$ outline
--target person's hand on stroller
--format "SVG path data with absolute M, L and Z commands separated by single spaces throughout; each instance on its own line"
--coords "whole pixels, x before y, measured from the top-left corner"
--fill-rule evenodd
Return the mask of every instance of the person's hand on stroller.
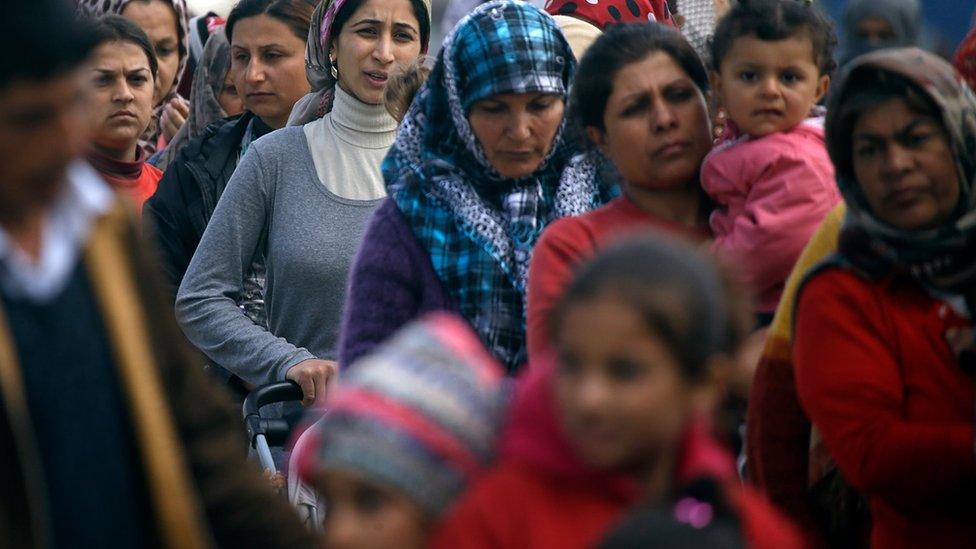
M 325 393 L 331 380 L 335 375 L 338 369 L 337 363 L 333 361 L 317 359 L 309 359 L 299 363 L 288 370 L 286 378 L 294 381 L 299 384 L 303 392 L 303 405 L 308 406 L 314 402 L 317 396 Z

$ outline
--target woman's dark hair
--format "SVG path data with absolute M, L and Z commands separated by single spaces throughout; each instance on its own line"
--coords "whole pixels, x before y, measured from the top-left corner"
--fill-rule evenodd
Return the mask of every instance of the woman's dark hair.
M 681 364 L 683 376 L 698 381 L 706 375 L 709 358 L 734 351 L 733 322 L 725 277 L 713 261 L 689 245 L 666 240 L 660 236 L 643 236 L 621 242 L 598 255 L 594 260 L 581 268 L 558 303 L 550 322 L 550 331 L 554 341 L 568 309 L 581 302 L 603 297 L 610 297 L 630 306 L 638 314 L 647 330 L 661 338 Z
M 853 144 L 852 133 L 859 117 L 866 111 L 891 99 L 903 99 L 912 111 L 918 114 L 932 117 L 942 122 L 939 110 L 934 103 L 920 87 L 902 76 L 879 68 L 869 67 L 861 67 L 849 76 L 840 95 L 831 99 L 826 126 L 826 138 L 829 152 L 839 174 L 853 174 Z
M 814 58 L 821 75 L 830 75 L 836 67 L 834 56 L 837 40 L 832 24 L 810 4 L 797 0 L 740 0 L 719 22 L 710 43 L 711 64 L 714 71 L 719 71 L 722 63 L 736 39 L 746 36 L 752 36 L 764 41 L 777 41 L 786 39 L 804 31 L 811 40 Z
M 234 7 L 228 17 L 225 27 L 225 32 L 229 43 L 233 43 L 233 33 L 235 25 L 241 20 L 262 15 L 267 15 L 281 22 L 290 28 L 295 36 L 303 41 L 307 40 L 313 11 L 318 3 L 314 0 L 240 0 Z
M 150 40 L 143 30 L 133 22 L 126 18 L 118 15 L 105 15 L 97 20 L 93 31 L 97 47 L 105 43 L 118 41 L 131 43 L 139 47 L 146 54 L 154 80 L 156 78 L 158 69 L 158 60 L 153 46 Z
M 355 12 L 362 5 L 365 0 L 350 0 L 340 8 L 333 21 L 330 31 L 330 36 L 334 39 L 340 34 L 342 29 Z M 430 15 L 425 4 L 420 0 L 410 0 L 414 14 L 418 21 L 420 33 L 420 38 L 421 44 L 428 44 L 431 30 Z
M 593 126 L 604 130 L 604 115 L 608 99 L 613 90 L 613 82 L 618 72 L 626 66 L 643 60 L 654 52 L 662 52 L 670 56 L 687 74 L 700 90 L 707 91 L 708 87 L 707 73 L 698 55 L 684 37 L 678 31 L 658 24 L 628 23 L 610 26 L 590 47 L 581 59 L 570 97 L 570 112 L 583 127 Z

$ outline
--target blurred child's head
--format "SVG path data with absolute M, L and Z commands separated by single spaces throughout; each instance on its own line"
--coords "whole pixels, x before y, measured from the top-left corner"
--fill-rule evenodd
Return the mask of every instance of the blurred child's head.
M 732 337 L 724 282 L 713 262 L 691 247 L 649 236 L 618 244 L 581 269 L 560 302 L 553 318 L 552 332 L 559 359 L 553 386 L 557 413 L 566 436 L 586 463 L 603 469 L 625 469 L 641 475 L 674 452 L 692 418 L 711 411 L 718 397 L 716 374 L 727 366 Z
M 796 0 L 742 0 L 718 24 L 711 45 L 713 83 L 720 102 L 740 131 L 758 137 L 792 129 L 809 116 L 811 110 L 826 93 L 834 66 L 833 51 L 837 42 L 832 26 L 812 5 Z
M 415 96 L 427 79 L 431 71 L 424 63 L 424 57 L 410 64 L 401 67 L 391 75 L 384 92 L 384 105 L 388 113 L 399 123 L 403 120 Z
M 313 441 L 304 445 L 309 450 L 298 459 L 300 474 L 325 500 L 323 543 L 327 547 L 401 548 L 425 546 L 429 528 L 461 493 L 471 479 L 488 463 L 506 396 L 504 374 L 463 320 L 445 315 L 436 315 L 408 327 L 371 355 L 351 366 L 345 373 L 335 394 L 326 402 L 327 413 L 312 429 Z

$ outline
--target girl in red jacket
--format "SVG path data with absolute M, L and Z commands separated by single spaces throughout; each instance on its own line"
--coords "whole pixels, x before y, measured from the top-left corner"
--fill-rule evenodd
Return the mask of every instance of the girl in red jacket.
M 560 302 L 553 317 L 552 336 L 559 353 L 558 365 L 533 368 L 518 390 L 495 468 L 476 483 L 450 514 L 435 537 L 434 547 L 593 547 L 629 508 L 641 502 L 670 509 L 685 497 L 685 487 L 703 481 L 718 487 L 716 500 L 732 509 L 750 546 L 800 547 L 796 533 L 771 509 L 739 485 L 730 456 L 708 435 L 704 418 L 718 394 L 718 380 L 726 371 L 733 312 L 721 278 L 711 263 L 688 247 L 648 237 L 616 245 L 580 271 Z
M 976 536 L 976 455 L 974 451 L 974 355 L 972 315 L 976 301 L 976 99 L 947 62 L 914 48 L 884 50 L 858 57 L 843 72 L 830 102 L 826 128 L 828 147 L 848 209 L 836 256 L 809 276 L 798 298 L 794 348 L 797 390 L 802 404 L 843 477 L 867 496 L 873 521 L 872 547 L 971 547 Z M 811 472 L 819 472 L 833 464 L 811 463 Z

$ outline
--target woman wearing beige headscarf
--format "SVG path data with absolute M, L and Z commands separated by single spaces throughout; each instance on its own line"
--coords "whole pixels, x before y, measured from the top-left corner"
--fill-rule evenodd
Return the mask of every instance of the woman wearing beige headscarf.
M 191 140 L 202 134 L 205 128 L 215 121 L 231 116 L 236 116 L 244 110 L 244 105 L 230 76 L 230 45 L 221 26 L 208 39 L 194 73 L 194 83 L 191 94 L 190 109 L 186 122 L 168 144 L 165 150 L 157 154 L 158 160 L 150 159 L 150 163 L 165 172 L 170 163 L 175 159 L 177 153 Z
M 142 146 L 150 154 L 156 151 L 160 143 L 172 138 L 183 123 L 188 107 L 186 100 L 179 96 L 177 90 L 188 59 L 188 18 L 185 0 L 78 0 L 77 9 L 92 18 L 110 14 L 120 15 L 135 22 L 148 36 L 154 47 L 158 59 L 159 71 L 156 86 L 155 109 L 152 123 L 142 139 Z M 161 121 L 165 112 L 169 113 L 166 135 Z

